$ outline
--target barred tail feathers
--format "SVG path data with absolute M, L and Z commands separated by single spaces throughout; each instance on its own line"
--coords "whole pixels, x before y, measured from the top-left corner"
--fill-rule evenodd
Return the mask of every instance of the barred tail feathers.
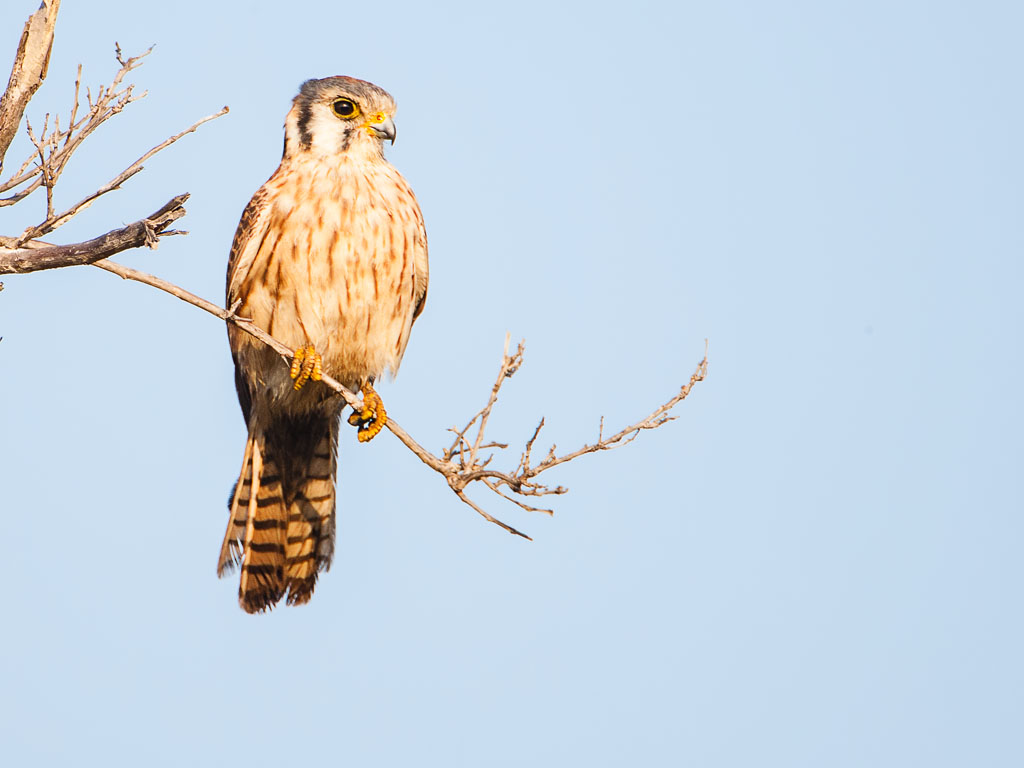
M 237 567 L 241 570 L 239 596 L 240 606 L 249 613 L 261 612 L 271 608 L 287 594 L 287 604 L 303 604 L 311 598 L 319 571 L 329 568 L 333 552 L 335 533 L 335 491 L 337 419 L 320 416 L 297 419 L 280 418 L 266 430 L 251 429 L 247 441 L 242 470 L 231 499 L 229 520 L 218 563 L 218 575 L 222 576 Z
M 328 570 L 333 556 L 335 536 L 335 494 L 337 419 L 322 419 L 317 425 L 319 434 L 305 469 L 293 484 L 289 509 L 286 545 L 285 576 L 289 605 L 304 604 L 311 598 L 319 572 Z
M 255 442 L 251 431 L 246 443 L 240 476 L 233 487 L 229 504 L 229 518 L 221 548 L 217 566 L 217 575 L 222 578 L 239 566 L 242 561 L 242 545 L 248 518 L 248 504 L 240 505 L 239 502 L 242 497 L 248 498 L 252 477 L 252 450 Z
M 261 612 L 270 608 L 280 600 L 285 590 L 283 574 L 287 512 L 282 491 L 282 478 L 276 463 L 266 450 L 265 434 L 252 429 L 247 441 L 243 470 L 232 497 L 231 512 L 218 565 L 218 574 L 222 575 L 236 566 L 240 568 L 239 603 L 249 613 Z

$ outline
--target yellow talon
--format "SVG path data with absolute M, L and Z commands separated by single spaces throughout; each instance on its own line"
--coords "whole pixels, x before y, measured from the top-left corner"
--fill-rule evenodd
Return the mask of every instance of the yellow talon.
M 361 388 L 363 399 L 361 408 L 355 409 L 348 419 L 350 425 L 357 427 L 357 439 L 361 442 L 366 442 L 374 438 L 383 428 L 387 422 L 387 415 L 380 397 L 374 390 L 370 384 L 366 383 Z
M 298 347 L 295 351 L 290 371 L 291 378 L 295 380 L 294 390 L 298 390 L 309 380 L 319 381 L 322 377 L 322 356 L 316 352 L 315 347 L 311 344 Z

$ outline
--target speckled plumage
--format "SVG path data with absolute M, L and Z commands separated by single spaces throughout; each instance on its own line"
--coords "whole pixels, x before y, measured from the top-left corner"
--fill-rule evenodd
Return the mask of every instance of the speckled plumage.
M 424 306 L 428 274 L 426 233 L 413 190 L 383 156 L 383 134 L 393 135 L 394 102 L 384 90 L 358 79 L 335 77 L 304 82 L 286 119 L 285 152 L 280 166 L 246 206 L 233 242 L 228 269 L 227 306 L 240 302 L 236 311 L 289 346 L 313 345 L 322 358 L 323 370 L 353 390 L 399 368 L 414 321 Z M 295 392 L 289 370 L 278 355 L 244 332 L 228 327 L 239 397 L 250 431 L 242 470 L 231 501 L 231 515 L 218 566 L 219 575 L 235 564 L 241 568 L 240 603 L 250 613 L 267 609 L 287 594 L 289 603 L 302 603 L 310 598 L 318 572 L 329 567 L 334 541 L 336 450 L 339 417 L 344 402 L 325 387 L 312 382 Z M 349 120 L 331 110 L 340 97 L 356 104 L 359 115 Z

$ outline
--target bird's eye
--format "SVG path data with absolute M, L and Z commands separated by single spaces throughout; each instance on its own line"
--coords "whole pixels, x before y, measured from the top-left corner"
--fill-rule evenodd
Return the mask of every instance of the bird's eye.
M 353 118 L 359 114 L 359 108 L 352 100 L 345 98 L 338 98 L 332 104 L 332 109 L 336 115 L 342 118 Z

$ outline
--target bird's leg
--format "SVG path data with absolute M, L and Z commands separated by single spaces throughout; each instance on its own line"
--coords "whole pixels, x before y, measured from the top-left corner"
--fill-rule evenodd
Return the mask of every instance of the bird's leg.
M 316 352 L 315 347 L 311 344 L 298 347 L 295 351 L 290 371 L 291 378 L 295 380 L 294 385 L 294 390 L 298 390 L 309 380 L 320 381 L 322 376 L 322 359 L 320 354 Z
M 348 417 L 348 423 L 358 428 L 357 437 L 360 442 L 367 442 L 377 435 L 383 428 L 387 422 L 387 415 L 380 397 L 369 383 L 364 383 L 361 389 L 363 399 L 361 407 L 354 408 L 354 412 Z

